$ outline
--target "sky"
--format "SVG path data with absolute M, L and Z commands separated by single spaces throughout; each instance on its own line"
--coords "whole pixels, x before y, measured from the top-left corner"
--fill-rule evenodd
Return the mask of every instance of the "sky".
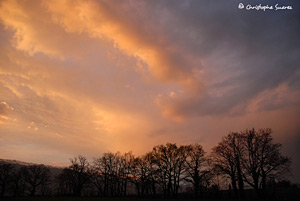
M 272 128 L 274 141 L 283 144 L 282 153 L 292 158 L 293 177 L 291 181 L 300 182 L 300 47 L 300 3 L 292 0 L 238 0 L 185 1 L 157 0 L 145 1 L 127 0 L 123 1 L 69 0 L 0 0 L 0 158 L 10 159 L 61 166 L 69 164 L 69 158 L 81 154 L 91 159 L 109 151 L 132 152 L 136 155 L 141 155 L 151 150 L 153 146 L 169 142 L 180 144 L 200 143 L 207 153 L 227 134 L 253 128 Z M 246 5 L 281 5 L 292 6 L 292 10 L 250 10 L 237 8 L 240 2 Z

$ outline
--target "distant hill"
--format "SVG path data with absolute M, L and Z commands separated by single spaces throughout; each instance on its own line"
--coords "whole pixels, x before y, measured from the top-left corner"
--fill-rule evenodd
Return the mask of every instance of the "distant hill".
M 16 160 L 4 159 L 0 159 L 0 164 L 11 164 L 23 166 L 24 165 L 25 166 L 34 164 L 35 163 L 30 163 Z
M 38 163 L 32 163 L 15 160 L 5 159 L 0 159 L 0 165 L 3 164 L 11 164 L 18 168 L 23 167 L 21 166 L 25 166 L 37 164 Z M 54 179 L 62 172 L 63 168 L 64 167 L 59 167 L 48 165 L 44 165 L 50 169 L 53 180 Z

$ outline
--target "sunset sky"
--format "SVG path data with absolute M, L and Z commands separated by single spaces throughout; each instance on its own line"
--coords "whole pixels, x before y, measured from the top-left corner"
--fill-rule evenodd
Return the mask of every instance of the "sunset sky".
M 179 144 L 200 143 L 208 153 L 224 136 L 233 131 L 240 131 L 250 128 L 272 128 L 275 141 L 283 144 L 283 154 L 291 157 L 293 161 L 293 181 L 300 182 L 300 9 L 299 2 L 288 0 L 266 1 L 204 0 L 192 1 L 124 0 L 103 1 L 45 0 L 0 0 L 0 158 L 62 166 L 68 164 L 71 157 L 80 154 L 90 159 L 108 151 L 132 152 L 138 156 L 151 150 L 153 146 L 170 142 Z M 237 9 L 240 2 L 254 5 L 258 3 L 273 5 L 277 4 L 294 6 L 292 10 L 271 11 Z

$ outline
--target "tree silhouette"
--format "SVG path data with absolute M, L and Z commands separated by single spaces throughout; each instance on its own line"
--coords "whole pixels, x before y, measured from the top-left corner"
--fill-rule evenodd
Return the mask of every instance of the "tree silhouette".
M 0 166 L 0 186 L 1 192 L 0 197 L 4 197 L 4 195 L 7 189 L 9 184 L 11 183 L 13 179 L 13 175 L 15 170 L 14 166 L 11 164 L 3 164 L 1 165 Z
M 184 172 L 184 166 L 187 156 L 187 150 L 185 146 L 181 146 L 179 147 L 178 148 L 176 144 L 168 143 L 166 145 L 162 145 L 156 146 L 154 147 L 152 152 L 154 161 L 158 168 L 159 177 L 158 177 L 165 196 L 167 197 L 171 195 L 173 195 L 173 197 L 176 197 L 178 193 L 179 187 L 179 185 L 182 179 L 183 179 L 182 176 Z
M 237 181 L 238 185 L 241 198 L 244 196 L 244 181 L 256 190 L 258 196 L 260 195 L 260 191 L 265 194 L 267 180 L 273 178 L 282 178 L 290 172 L 290 168 L 291 160 L 288 158 L 281 155 L 281 144 L 273 143 L 273 139 L 271 135 L 272 130 L 268 128 L 266 129 L 260 129 L 257 131 L 254 129 L 248 130 L 238 133 L 231 133 L 226 136 L 222 140 L 217 146 L 213 148 L 212 157 L 215 170 L 218 172 L 229 176 L 231 180 L 231 185 L 237 194 Z
M 15 168 L 15 171 L 13 172 L 12 179 L 12 186 L 13 196 L 16 197 L 16 196 L 20 196 L 24 195 L 25 189 L 26 187 L 26 183 L 25 183 L 23 175 L 22 168 Z
M 28 187 L 27 190 L 29 191 L 29 195 L 31 196 L 35 196 L 36 192 L 37 192 L 38 188 L 44 185 L 48 185 L 50 181 L 50 169 L 44 165 L 30 165 L 22 167 L 22 171 L 25 183 L 26 183 Z
M 90 180 L 90 167 L 89 163 L 86 158 L 82 156 L 77 156 L 79 157 L 75 157 L 72 159 L 70 159 L 71 164 L 68 169 L 72 170 L 68 173 L 72 173 L 68 176 L 71 176 L 71 183 L 73 190 L 73 194 L 80 197 L 84 188 L 84 185 L 88 183 Z
M 155 163 L 154 157 L 152 152 L 149 152 L 142 156 L 140 165 L 141 171 L 141 182 L 142 180 L 141 189 L 141 194 L 144 195 L 144 194 L 148 195 L 148 194 L 152 195 L 156 195 L 157 191 L 158 175 L 159 177 L 158 171 L 159 171 Z
M 185 180 L 193 184 L 195 196 L 197 198 L 199 194 L 199 191 L 201 191 L 201 187 L 203 183 L 206 179 L 208 175 L 210 172 L 208 169 L 208 165 L 207 163 L 208 161 L 204 156 L 205 153 L 201 145 L 197 144 L 192 144 L 194 145 L 188 145 L 187 147 L 188 157 L 186 161 L 186 172 L 187 176 Z
M 105 196 L 107 196 L 109 192 L 109 186 L 112 168 L 112 163 L 114 156 L 114 154 L 112 153 L 104 153 L 103 156 L 98 158 L 94 160 L 93 165 L 94 174 L 98 175 L 99 177 L 103 177 L 103 184 L 102 182 L 103 187 L 102 194 Z
M 57 196 L 80 196 L 84 195 L 93 196 L 125 196 L 135 190 L 138 196 L 152 196 L 177 197 L 180 192 L 189 192 L 193 187 L 195 197 L 213 196 L 217 198 L 220 185 L 219 179 L 229 179 L 235 196 L 244 197 L 244 184 L 253 188 L 259 197 L 266 194 L 267 185 L 272 184 L 272 188 L 276 188 L 276 184 L 280 184 L 280 180 L 285 178 L 290 171 L 291 160 L 281 154 L 282 145 L 273 142 L 271 129 L 253 129 L 240 132 L 229 133 L 213 148 L 210 156 L 206 158 L 204 149 L 200 144 L 180 145 L 169 143 L 153 147 L 153 150 L 137 158 L 130 152 L 123 154 L 119 152 L 114 153 L 108 152 L 95 159 L 91 166 L 85 157 L 79 156 L 70 159 L 71 165 L 67 168 L 52 171 L 54 177 L 56 172 L 60 173 L 56 178 L 55 185 L 51 185 L 52 189 L 49 188 L 51 172 L 49 168 L 43 165 L 4 164 L 0 165 L 0 196 L 22 196 L 29 191 L 29 196 L 42 195 L 49 195 L 56 186 Z
M 97 175 L 98 179 L 104 181 L 101 187 L 99 182 L 96 186 L 99 190 L 102 188 L 102 192 L 105 197 L 109 195 L 114 196 L 122 196 L 126 195 L 127 189 L 127 184 L 129 180 L 132 164 L 134 160 L 134 157 L 131 152 L 122 155 L 118 152 L 114 154 L 115 153 L 107 152 L 109 153 L 104 153 L 102 157 L 95 159 L 93 165 L 94 175 Z
M 68 168 L 64 168 L 61 173 L 57 176 L 58 186 L 58 195 L 64 195 L 62 196 L 70 195 L 74 195 L 73 188 L 74 190 L 73 184 L 74 186 L 74 179 L 73 172 L 72 170 Z
M 236 195 L 237 195 L 238 191 L 237 184 L 238 181 L 239 193 L 240 191 L 240 196 L 243 196 L 244 192 L 244 185 L 242 176 L 241 161 L 242 154 L 243 150 L 243 148 L 241 145 L 241 136 L 237 133 L 231 133 L 226 136 L 222 138 L 222 140 L 217 146 L 213 148 L 211 156 L 213 162 L 214 168 L 214 169 L 218 175 L 218 173 L 225 175 L 229 176 L 229 177 L 231 181 L 231 186 L 233 189 Z
M 104 186 L 105 182 L 104 177 L 95 167 L 94 165 L 91 170 L 91 182 L 93 183 L 97 190 L 97 195 L 99 196 L 103 196 L 104 194 Z
M 243 176 L 245 181 L 254 188 L 258 195 L 261 188 L 263 194 L 266 189 L 266 183 L 268 179 L 273 178 L 281 178 L 289 173 L 290 173 L 290 168 L 291 160 L 287 157 L 281 156 L 281 149 L 282 145 L 278 143 L 273 143 L 273 139 L 271 135 L 272 130 L 268 128 L 266 129 L 259 129 L 257 132 L 255 129 L 247 130 L 241 133 L 243 140 L 243 144 L 245 149 L 245 153 L 242 161 L 244 172 Z

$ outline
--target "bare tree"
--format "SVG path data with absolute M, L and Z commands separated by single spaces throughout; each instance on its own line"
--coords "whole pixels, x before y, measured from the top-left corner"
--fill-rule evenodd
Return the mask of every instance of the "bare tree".
M 26 184 L 24 180 L 23 173 L 21 168 L 17 168 L 13 173 L 12 180 L 12 187 L 13 195 L 14 197 L 19 196 L 25 195 L 24 194 L 26 186 Z
M 273 139 L 271 135 L 272 131 L 271 129 L 260 129 L 256 132 L 255 128 L 238 133 L 231 133 L 222 139 L 222 141 L 214 149 L 213 147 L 212 157 L 214 164 L 216 170 L 230 177 L 232 186 L 235 192 L 237 192 L 237 182 L 239 188 L 240 196 L 244 196 L 244 182 L 254 188 L 258 195 L 260 195 L 260 191 L 265 192 L 267 180 L 271 178 L 281 178 L 290 172 L 290 166 L 291 160 L 288 158 L 281 155 L 281 144 L 273 143 Z
M 208 180 L 206 179 L 210 172 L 208 168 L 208 160 L 204 157 L 205 153 L 201 145 L 197 144 L 192 144 L 194 145 L 188 145 L 187 148 L 188 153 L 188 157 L 186 161 L 186 171 L 187 177 L 184 179 L 188 182 L 192 183 L 194 188 L 195 197 L 198 197 L 200 190 L 201 192 L 201 186 Z
M 90 167 L 88 162 L 86 158 L 82 156 L 77 156 L 79 157 L 75 157 L 72 159 L 70 159 L 71 164 L 69 167 L 70 170 L 72 170 L 68 172 L 72 174 L 68 175 L 71 177 L 70 179 L 72 186 L 73 190 L 73 194 L 80 197 L 84 188 L 84 187 L 90 180 Z
M 99 180 L 101 176 L 102 177 L 103 183 L 102 191 L 104 196 L 109 196 L 107 195 L 116 196 L 122 196 L 126 195 L 127 189 L 127 183 L 129 180 L 131 164 L 134 159 L 134 157 L 131 152 L 122 155 L 118 152 L 114 154 L 115 153 L 107 152 L 109 153 L 104 153 L 102 157 L 95 159 L 93 164 L 93 168 L 96 173 L 99 177 Z
M 166 197 L 172 195 L 175 197 L 177 196 L 179 188 L 179 185 L 183 178 L 182 177 L 184 170 L 184 164 L 187 157 L 187 153 L 186 148 L 185 146 L 181 146 L 179 147 L 175 144 L 167 143 L 166 145 L 162 145 L 156 146 L 154 147 L 152 152 L 154 161 L 158 168 L 159 177 L 159 183 L 160 183 L 163 190 L 163 192 Z
M 245 148 L 245 154 L 242 160 L 244 171 L 243 177 L 244 177 L 246 183 L 253 187 L 259 196 L 260 190 L 264 193 L 266 188 L 266 183 L 268 179 L 273 178 L 281 178 L 290 173 L 290 168 L 291 160 L 287 157 L 281 156 L 281 151 L 282 145 L 278 143 L 273 143 L 273 139 L 271 135 L 272 130 L 268 128 L 266 129 L 259 129 L 257 132 L 255 129 L 247 130 L 241 133 L 243 140 L 243 144 Z
M 35 196 L 36 192 L 37 192 L 38 188 L 44 185 L 48 185 L 50 181 L 50 169 L 44 165 L 28 165 L 30 166 L 26 166 L 22 167 L 22 171 L 24 179 L 24 180 L 28 186 L 27 190 L 29 191 L 29 195 L 31 196 Z
M 122 155 L 121 155 L 120 159 L 118 175 L 119 183 L 118 181 L 119 191 L 119 195 L 121 196 L 125 196 L 127 192 L 127 185 L 130 177 L 131 177 L 130 173 L 131 173 L 132 164 L 135 158 L 131 151 L 129 152 Z
M 154 166 L 152 157 L 151 152 L 141 157 L 137 157 L 133 158 L 130 169 L 130 180 L 135 186 L 138 196 L 142 196 L 151 194 L 155 194 L 155 184 L 156 182 L 154 176 L 155 178 L 155 169 L 152 167 Z
M 141 194 L 144 195 L 144 194 L 148 195 L 148 194 L 152 195 L 156 195 L 157 189 L 156 191 L 156 186 L 158 182 L 158 171 L 157 167 L 155 163 L 154 157 L 152 152 L 149 152 L 142 156 L 140 161 L 141 175 Z
M 142 159 L 139 157 L 135 157 L 132 162 L 131 165 L 130 169 L 130 173 L 131 177 L 130 178 L 130 182 L 134 184 L 136 189 L 137 195 L 140 196 L 141 194 L 141 186 L 143 185 L 144 175 L 144 171 Z
M 97 189 L 97 192 L 98 196 L 103 196 L 104 194 L 104 185 L 105 183 L 104 176 L 93 166 L 91 170 L 91 180 L 94 185 Z
M 241 160 L 243 153 L 243 148 L 241 140 L 242 140 L 241 136 L 237 133 L 231 133 L 224 137 L 223 137 L 221 142 L 215 147 L 213 149 L 211 156 L 212 162 L 213 160 L 214 169 L 216 172 L 229 176 L 229 177 L 231 181 L 231 185 L 236 195 L 237 195 L 239 189 L 240 195 L 242 198 L 244 195 L 244 184 L 241 164 Z M 237 188 L 237 183 L 238 181 L 238 186 L 239 188 Z
M 114 156 L 114 154 L 112 153 L 104 153 L 103 156 L 98 158 L 94 160 L 93 165 L 94 174 L 96 174 L 101 177 L 103 178 L 103 187 L 102 194 L 106 197 L 109 193 L 110 175 L 112 167 L 112 163 Z
M 64 195 L 62 196 L 70 195 L 74 195 L 73 191 L 74 179 L 73 173 L 74 173 L 71 169 L 67 168 L 64 168 L 62 172 L 57 176 L 58 186 L 58 195 Z
M 12 181 L 15 170 L 14 166 L 11 164 L 1 164 L 0 167 L 0 186 L 1 192 L 0 197 L 4 197 L 5 194 L 8 188 L 8 186 Z

